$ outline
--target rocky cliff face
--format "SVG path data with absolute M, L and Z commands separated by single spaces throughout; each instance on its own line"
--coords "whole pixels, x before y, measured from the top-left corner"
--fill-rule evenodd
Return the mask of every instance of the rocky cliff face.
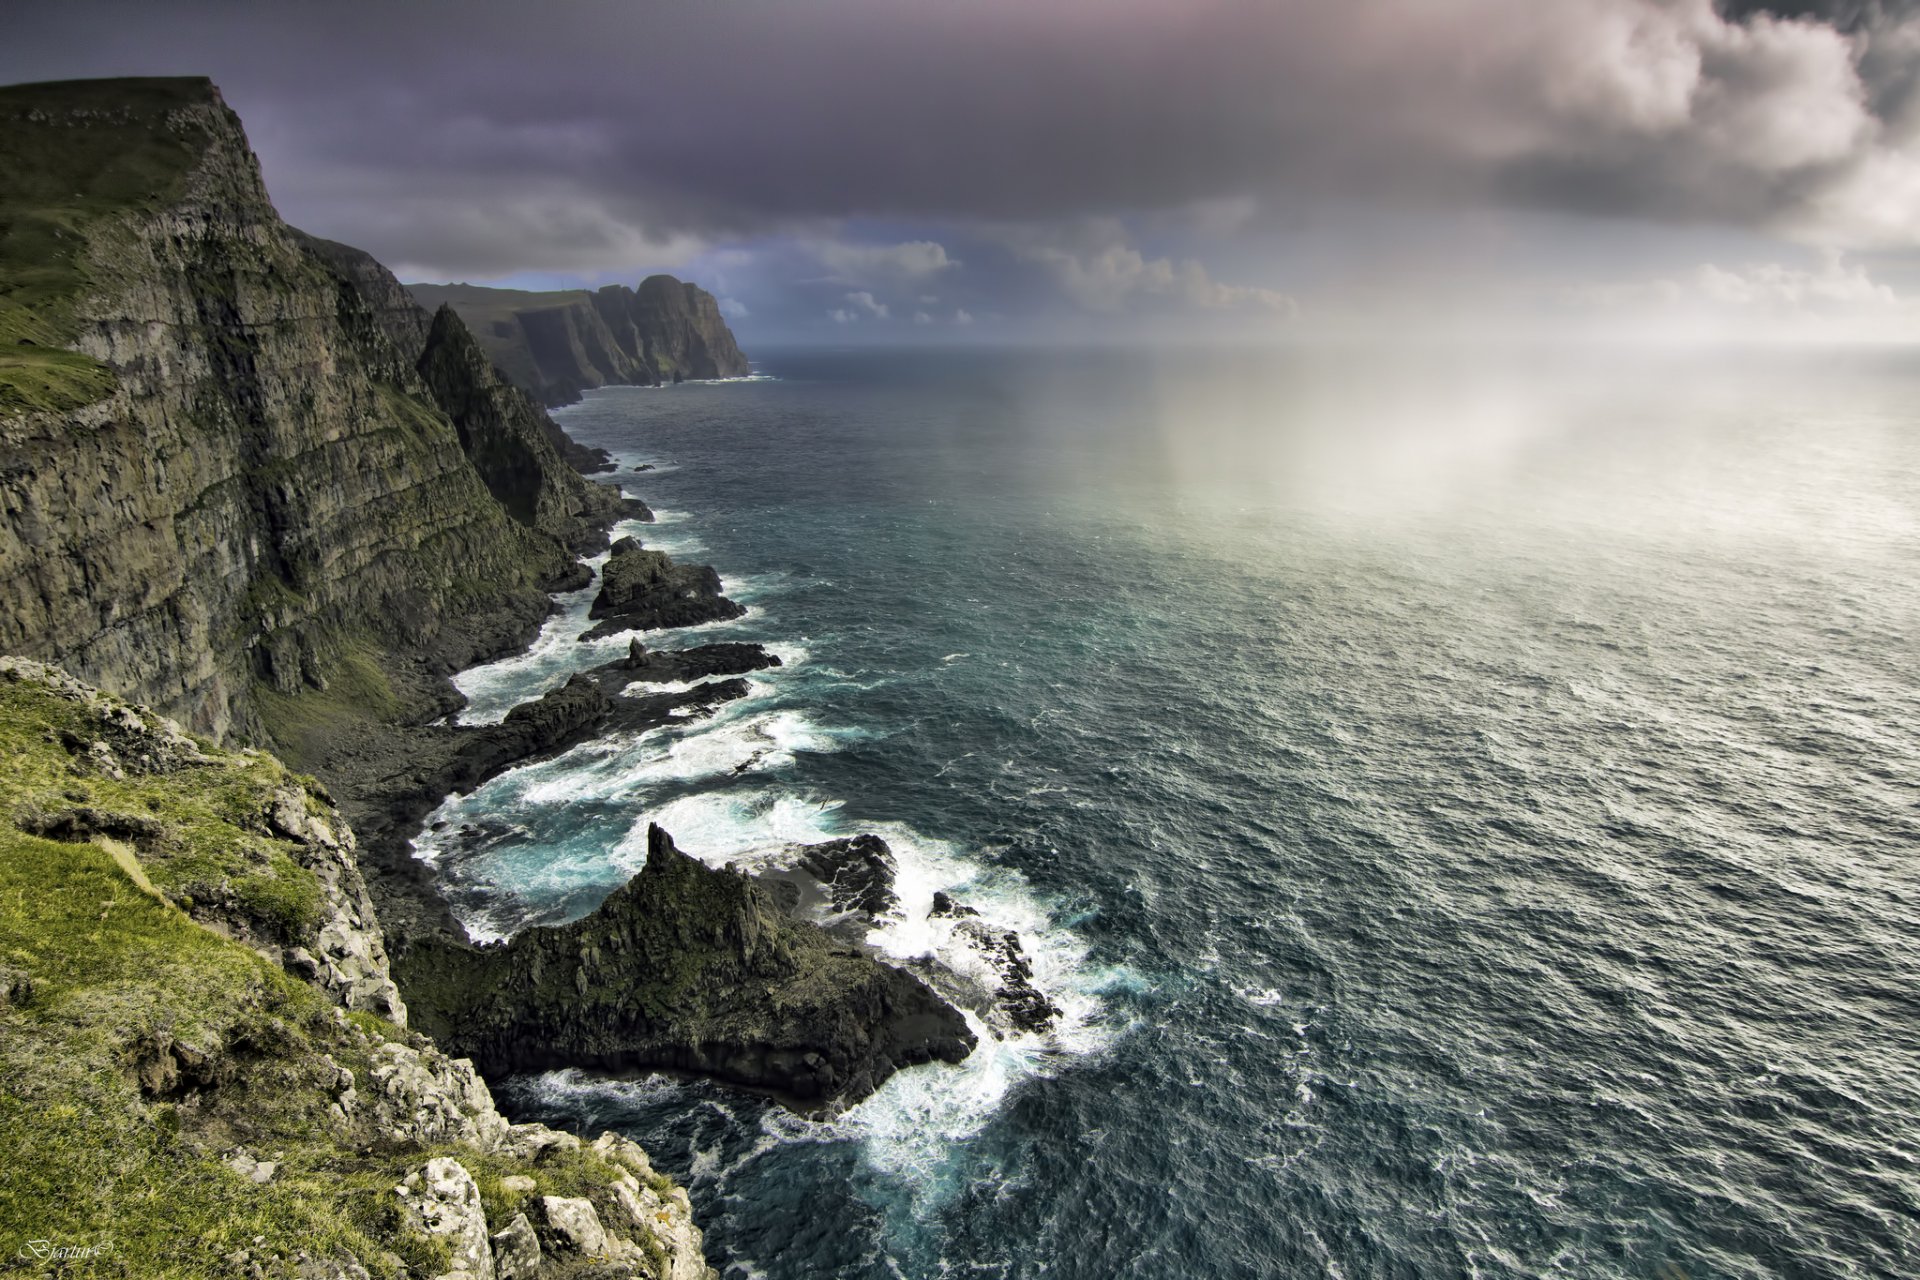
M 205 80 L 21 85 L 0 94 L 0 330 L 86 367 L 70 377 L 61 361 L 0 369 L 0 650 L 53 660 L 94 682 L 150 703 L 211 735 L 265 737 L 269 724 L 333 715 L 429 715 L 452 696 L 438 675 L 519 642 L 548 610 L 544 588 L 572 571 L 574 545 L 620 499 L 587 486 L 541 441 L 540 412 L 497 384 L 450 317 L 436 325 L 366 256 L 298 236 L 274 212 L 238 120 Z
M 634 288 L 611 284 L 591 294 L 583 290 L 540 294 L 463 285 L 410 284 L 407 289 L 426 306 L 450 306 L 463 317 L 488 355 L 510 380 L 547 406 L 575 402 L 583 389 L 607 385 L 658 385 L 664 382 L 744 376 L 751 371 L 710 293 L 666 275 L 654 275 Z

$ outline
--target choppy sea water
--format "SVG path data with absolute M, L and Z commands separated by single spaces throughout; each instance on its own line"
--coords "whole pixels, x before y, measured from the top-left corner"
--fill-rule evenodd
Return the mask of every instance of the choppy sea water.
M 942 887 L 1020 930 L 1065 1018 L 1056 1036 L 986 1043 L 967 1065 L 910 1070 L 843 1117 L 818 1123 L 704 1084 L 546 1074 L 503 1091 L 523 1116 L 629 1131 L 689 1189 L 726 1277 L 1901 1276 L 1920 1270 L 1920 361 L 1891 354 L 1377 360 L 1348 353 L 787 353 L 763 358 L 765 381 L 598 392 L 560 416 L 570 433 L 619 455 L 623 482 L 661 511 L 642 541 L 717 566 L 747 618 L 647 640 L 762 639 L 788 660 L 718 716 L 510 772 L 440 815 L 488 834 L 442 866 L 478 932 L 580 915 L 640 864 L 650 819 L 709 862 L 750 861 L 791 841 L 877 830 L 900 854 L 906 912 L 874 939 L 901 956 L 941 943 L 925 904 Z M 462 677 L 480 719 L 624 649 L 625 637 L 580 646 L 581 594 L 529 654 Z

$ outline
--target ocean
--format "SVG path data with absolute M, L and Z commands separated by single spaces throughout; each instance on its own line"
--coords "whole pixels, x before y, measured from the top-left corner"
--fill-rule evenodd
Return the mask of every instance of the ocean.
M 1052 1034 L 984 1042 L 962 1066 L 913 1068 L 837 1119 L 811 1120 L 709 1084 L 560 1072 L 508 1082 L 501 1097 L 522 1118 L 628 1132 L 691 1191 L 714 1265 L 730 1280 L 818 1277 L 1842 1277 L 1920 1274 L 1920 362 L 1898 352 L 1423 352 L 1159 350 L 764 351 L 752 381 L 598 391 L 557 415 L 570 434 L 617 455 L 622 483 L 659 510 L 642 542 L 718 568 L 745 619 L 645 638 L 654 647 L 758 639 L 785 660 L 714 718 L 587 746 L 502 776 L 438 815 L 484 833 L 457 853 L 424 837 L 468 926 L 485 937 L 583 914 L 641 864 L 649 820 L 707 862 L 752 864 L 793 842 L 872 830 L 895 849 L 905 910 L 871 940 L 901 958 L 942 945 L 926 908 L 938 888 L 1018 931 L 1063 1019 Z M 480 721 L 625 648 L 626 637 L 577 643 L 589 593 L 572 595 L 529 653 L 460 676 Z

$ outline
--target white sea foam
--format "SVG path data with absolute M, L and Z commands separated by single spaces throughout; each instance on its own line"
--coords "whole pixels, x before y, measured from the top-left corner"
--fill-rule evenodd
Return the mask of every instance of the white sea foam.
M 1097 1052 L 1121 1031 L 1107 1019 L 1105 993 L 1142 981 L 1129 971 L 1094 968 L 1079 934 L 1018 873 L 986 865 L 960 846 L 894 822 L 851 824 L 838 801 L 775 785 L 775 776 L 804 753 L 834 751 L 862 731 L 819 724 L 804 709 L 767 704 L 775 671 L 749 680 L 749 694 L 702 721 L 587 744 L 553 760 L 511 770 L 471 797 L 450 801 L 438 816 L 453 824 L 486 816 L 524 818 L 538 831 L 538 812 L 588 803 L 613 803 L 637 814 L 626 835 L 611 846 L 555 848 L 514 865 L 513 898 L 549 899 L 610 872 L 629 875 L 644 865 L 648 823 L 659 822 L 685 851 L 713 866 L 737 864 L 753 870 L 787 862 L 789 847 L 869 831 L 885 839 L 895 855 L 897 908 L 868 933 L 877 952 L 902 963 L 931 959 L 992 985 L 999 976 L 959 927 L 961 917 L 931 915 L 933 895 L 943 891 L 975 910 L 985 924 L 1017 933 L 1032 965 L 1034 982 L 1063 1012 L 1049 1031 L 1002 1037 L 968 1013 L 979 1047 L 962 1063 L 900 1071 L 876 1093 L 831 1121 L 812 1121 L 771 1109 L 751 1147 L 722 1164 L 718 1149 L 694 1153 L 694 1177 L 718 1181 L 773 1146 L 794 1141 L 856 1141 L 869 1168 L 904 1182 L 921 1210 L 954 1192 L 959 1146 L 989 1123 L 1011 1091 L 1075 1058 Z M 580 644 L 594 588 L 566 596 L 529 653 L 462 673 L 456 683 L 473 701 L 462 722 L 495 722 L 515 703 L 624 651 L 632 632 Z M 622 526 L 645 543 L 680 557 L 701 550 L 683 512 L 658 509 L 654 525 Z M 671 1081 L 608 1081 L 563 1071 L 542 1077 L 538 1087 L 549 1091 L 684 1089 Z M 478 937 L 498 937 L 513 926 L 511 899 L 467 922 Z M 784 583 L 778 575 L 730 577 L 728 595 L 750 597 Z M 769 644 L 786 669 L 811 660 L 805 643 Z M 630 684 L 624 693 L 639 696 L 692 687 L 683 682 L 669 685 Z M 724 622 L 677 630 L 676 635 L 710 632 L 733 624 Z M 438 836 L 426 836 L 421 856 L 435 857 Z M 709 778 L 727 785 L 684 794 Z M 949 664 L 972 656 L 958 651 L 940 659 Z
M 655 682 L 633 681 L 624 686 L 620 692 L 624 697 L 642 697 L 661 694 L 687 692 L 705 682 L 701 680 Z
M 804 645 L 791 642 L 770 642 L 763 645 L 767 652 L 780 659 L 783 669 L 790 669 L 806 662 L 810 656 L 810 652 Z
M 560 684 L 575 671 L 607 660 L 595 646 L 579 644 L 577 635 L 587 627 L 587 616 L 598 587 L 597 577 L 609 554 L 604 552 L 584 561 L 595 570 L 596 581 L 577 591 L 553 595 L 557 610 L 549 617 L 526 652 L 464 670 L 452 677 L 452 683 L 470 701 L 456 718 L 456 723 L 473 725 L 496 723 L 515 705 Z M 638 521 L 622 521 L 610 531 L 615 539 L 645 529 Z

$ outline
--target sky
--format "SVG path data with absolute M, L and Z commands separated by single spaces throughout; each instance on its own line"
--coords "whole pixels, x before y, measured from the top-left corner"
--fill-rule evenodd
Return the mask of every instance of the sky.
M 1920 339 L 1920 2 L 1752 3 L 1673 0 L 704 0 L 700 3 L 181 3 L 66 0 L 11 12 L 0 48 L 0 82 L 114 75 L 208 74 L 244 119 L 278 207 L 295 226 L 372 251 L 405 279 L 561 287 L 633 281 L 658 270 L 696 281 L 717 294 L 742 341 L 1198 340 L 1396 334 L 1857 341 Z

